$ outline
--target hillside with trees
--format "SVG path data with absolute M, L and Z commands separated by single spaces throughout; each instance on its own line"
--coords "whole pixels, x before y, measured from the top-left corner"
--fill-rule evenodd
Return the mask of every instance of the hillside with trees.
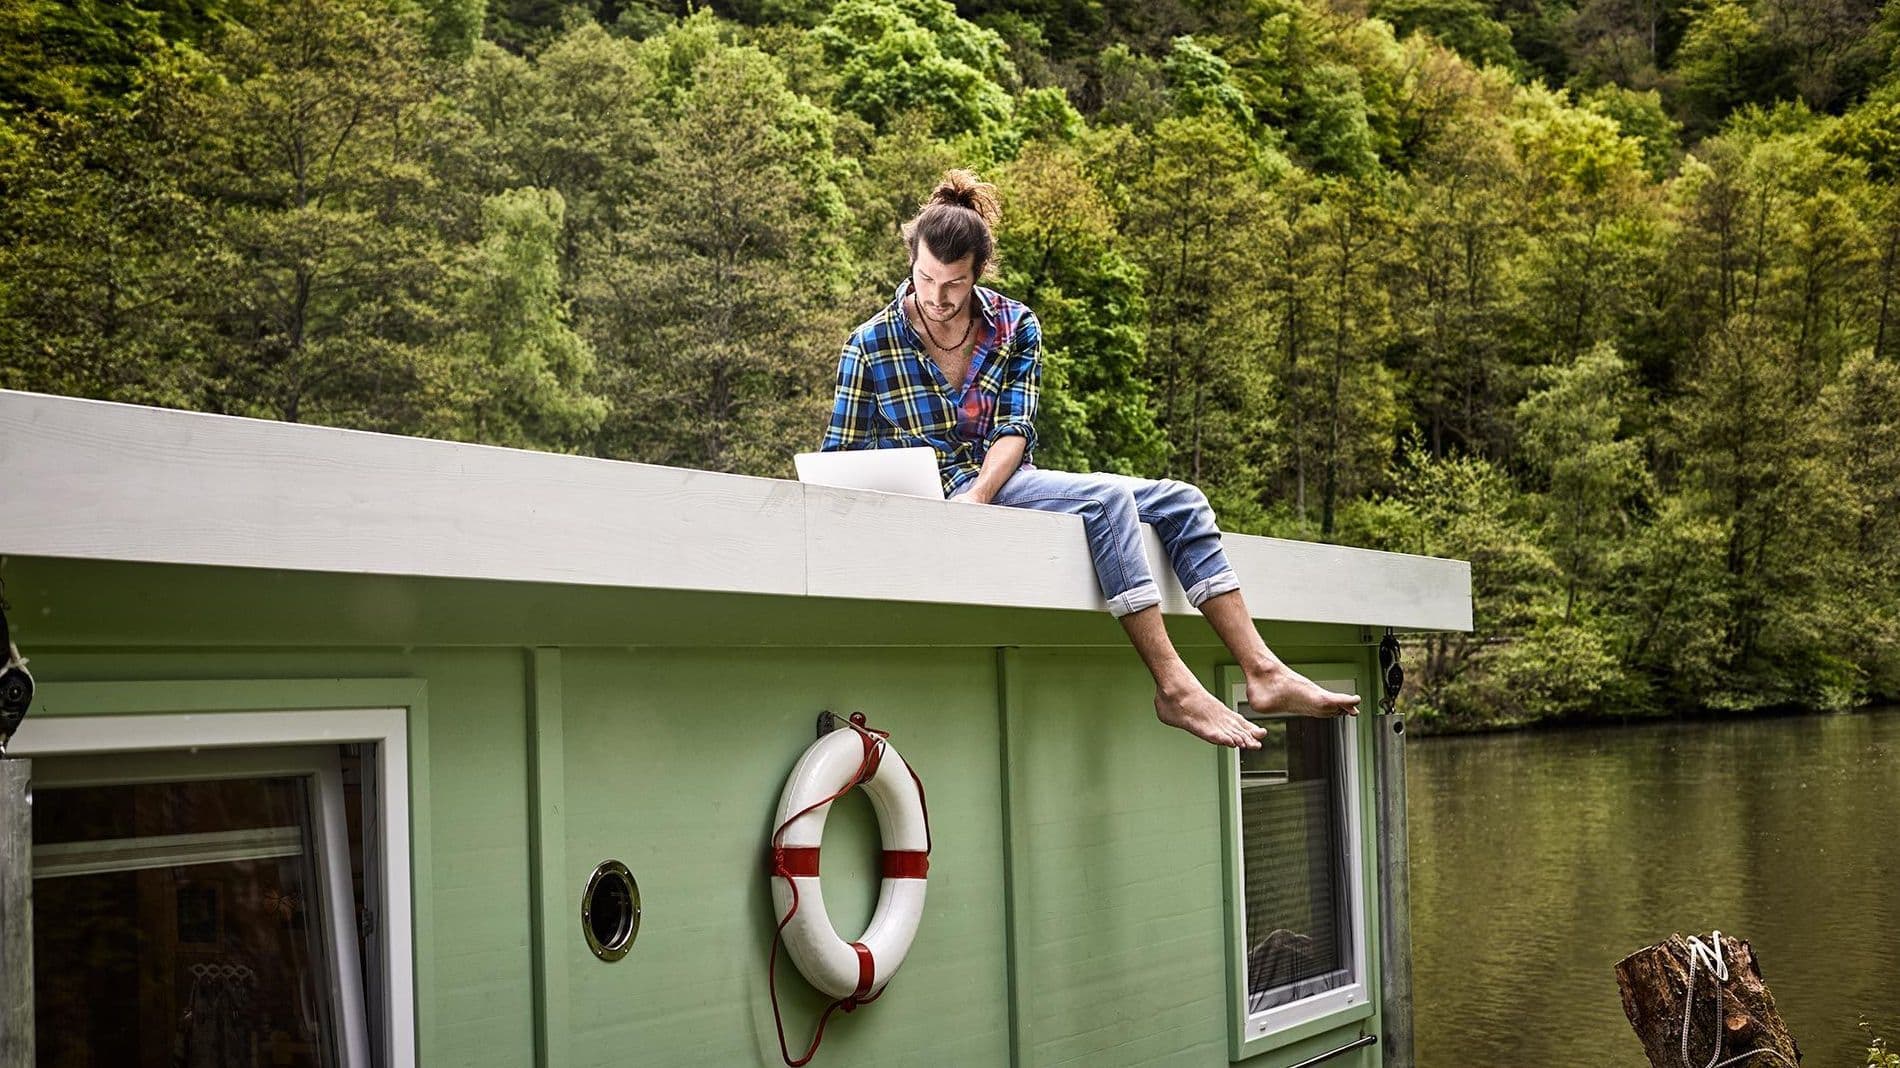
M 1900 692 L 1900 4 L 1857 0 L 1026 0 L 736 0 L 691 10 L 651 0 L 0 0 L 0 386 L 782 477 L 821 434 L 842 338 L 889 299 L 907 266 L 897 231 L 947 166 L 972 166 L 1004 194 L 997 289 L 1030 303 L 1045 324 L 1047 370 L 1038 464 L 1193 479 L 1233 530 L 1470 559 L 1477 629 L 1408 640 L 1409 703 L 1433 728 L 1797 706 L 1835 710 Z

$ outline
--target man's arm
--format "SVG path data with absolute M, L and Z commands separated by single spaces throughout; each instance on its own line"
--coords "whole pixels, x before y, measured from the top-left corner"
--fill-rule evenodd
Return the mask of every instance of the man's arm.
M 865 359 L 854 337 L 846 342 L 840 357 L 833 410 L 819 451 L 834 451 L 864 448 L 869 444 L 876 417 L 876 396 L 866 380 Z
M 1016 433 L 1000 439 L 988 449 L 978 475 L 970 489 L 956 499 L 974 503 L 987 504 L 1020 466 L 1029 440 Z
M 999 391 L 993 424 L 988 436 L 985 457 L 977 478 L 961 499 L 987 504 L 1022 464 L 1035 442 L 1034 418 L 1038 407 L 1042 367 L 1040 325 L 1033 313 L 1025 311 L 1017 326 L 1013 347 Z

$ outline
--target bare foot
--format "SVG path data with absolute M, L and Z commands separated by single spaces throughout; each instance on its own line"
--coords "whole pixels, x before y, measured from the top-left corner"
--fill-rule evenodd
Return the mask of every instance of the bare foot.
M 1325 718 L 1358 714 L 1359 697 L 1324 689 L 1283 664 L 1276 664 L 1260 672 L 1248 672 L 1246 692 L 1249 704 L 1256 714 L 1290 714 Z
M 1257 749 L 1264 731 L 1224 705 L 1195 680 L 1186 684 L 1158 689 L 1155 700 L 1156 715 L 1163 723 L 1183 730 L 1213 744 L 1229 747 Z

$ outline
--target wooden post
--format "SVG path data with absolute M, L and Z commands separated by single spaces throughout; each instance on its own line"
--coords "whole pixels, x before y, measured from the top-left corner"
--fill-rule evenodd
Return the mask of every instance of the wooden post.
M 31 1068 L 35 1065 L 30 783 L 32 761 L 21 758 L 0 758 L 0 1068 Z
M 1692 1003 L 1689 1013 L 1689 1061 L 1691 1068 L 1699 1068 L 1713 1059 L 1719 1025 L 1723 1062 L 1755 1050 L 1763 1051 L 1757 1056 L 1732 1062 L 1739 1068 L 1799 1064 L 1799 1047 L 1787 1030 L 1758 969 L 1751 945 L 1746 940 L 1723 937 L 1719 948 L 1728 967 L 1729 980 L 1719 983 L 1705 960 L 1694 964 Z M 1686 938 L 1676 933 L 1665 942 L 1645 948 L 1619 961 L 1615 968 L 1624 1009 L 1653 1068 L 1681 1068 L 1685 994 L 1690 994 L 1692 953 Z M 1716 1011 L 1718 988 L 1722 1012 Z

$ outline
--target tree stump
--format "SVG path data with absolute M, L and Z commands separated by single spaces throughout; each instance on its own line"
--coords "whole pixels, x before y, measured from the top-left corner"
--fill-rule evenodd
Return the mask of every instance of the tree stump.
M 1764 1053 L 1731 1062 L 1737 1068 L 1763 1068 L 1800 1063 L 1799 1046 L 1789 1034 L 1762 979 L 1750 943 L 1724 936 L 1720 946 L 1730 977 L 1720 984 L 1705 962 L 1696 963 L 1689 1035 L 1689 1068 L 1703 1068 L 1713 1059 L 1718 1025 L 1721 1029 L 1722 1062 L 1757 1049 Z M 1682 1039 L 1685 995 L 1690 993 L 1691 950 L 1685 937 L 1676 933 L 1666 941 L 1631 954 L 1615 965 L 1624 1010 L 1643 1045 L 1652 1068 L 1683 1068 Z M 1720 990 L 1721 1012 L 1717 1012 L 1716 988 Z

